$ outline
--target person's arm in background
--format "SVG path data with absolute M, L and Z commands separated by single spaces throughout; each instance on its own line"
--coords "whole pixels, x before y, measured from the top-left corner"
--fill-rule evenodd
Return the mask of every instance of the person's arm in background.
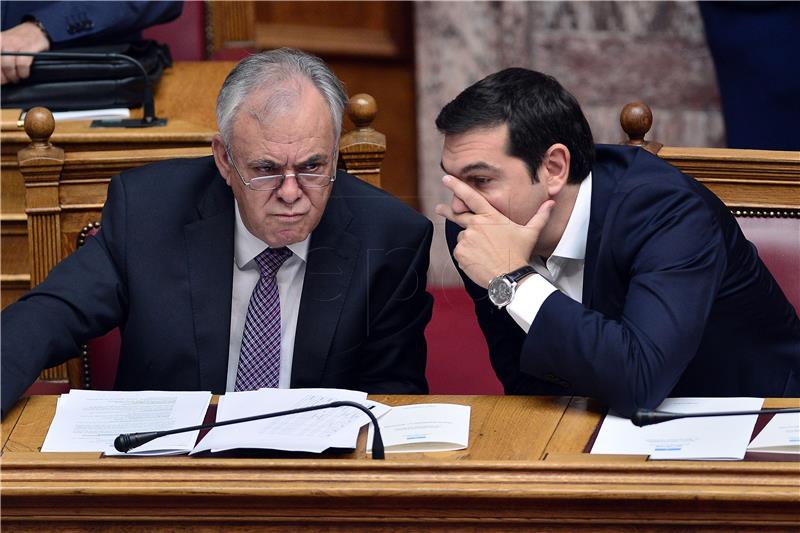
M 8 52 L 18 51 L 39 52 L 72 46 L 127 42 L 140 39 L 141 29 L 175 20 L 181 13 L 184 4 L 178 1 L 126 2 L 96 2 L 77 1 L 73 2 L 10 2 L 5 6 L 3 27 L 14 26 L 0 33 L 0 50 Z M 2 56 L 2 84 L 15 83 L 28 77 L 33 57 Z
M 112 178 L 102 216 L 102 230 L 56 266 L 44 281 L 0 313 L 0 353 L 0 388 L 2 399 L 0 410 L 4 417 L 21 395 L 35 380 L 42 370 L 62 363 L 80 353 L 80 345 L 90 339 L 104 334 L 120 324 L 125 316 L 128 300 L 125 272 L 126 193 L 121 177 Z

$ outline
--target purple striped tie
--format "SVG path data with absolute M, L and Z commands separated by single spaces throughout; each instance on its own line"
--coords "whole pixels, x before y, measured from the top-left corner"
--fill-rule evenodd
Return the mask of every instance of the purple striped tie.
M 275 276 L 279 268 L 293 253 L 287 248 L 268 248 L 254 258 L 260 269 L 261 276 L 254 289 L 249 304 L 243 334 L 235 386 L 236 391 L 254 390 L 265 387 L 275 388 L 279 385 L 281 336 L 280 304 L 278 289 Z

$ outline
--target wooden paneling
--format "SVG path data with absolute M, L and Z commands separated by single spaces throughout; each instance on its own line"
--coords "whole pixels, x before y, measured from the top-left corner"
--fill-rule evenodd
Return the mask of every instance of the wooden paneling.
M 708 187 L 728 206 L 734 209 L 741 207 L 779 209 L 800 209 L 800 152 L 727 149 L 663 147 L 658 152 L 659 156 Z

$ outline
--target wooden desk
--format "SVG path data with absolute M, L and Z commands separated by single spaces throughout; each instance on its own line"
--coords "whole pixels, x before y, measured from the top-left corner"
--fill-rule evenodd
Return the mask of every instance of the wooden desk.
M 658 529 L 681 530 L 695 526 L 707 530 L 788 530 L 800 527 L 800 463 L 754 462 L 651 462 L 642 457 L 591 456 L 581 453 L 603 414 L 584 399 L 518 397 L 414 396 L 374 396 L 376 400 L 392 404 L 439 401 L 472 405 L 469 449 L 463 451 L 425 454 L 389 454 L 384 462 L 365 458 L 363 431 L 356 452 L 338 457 L 233 459 L 174 457 L 152 458 L 103 458 L 95 454 L 42 454 L 38 452 L 54 412 L 54 397 L 34 397 L 23 401 L 3 420 L 2 495 L 2 525 L 17 531 L 40 531 L 63 527 L 73 530 L 189 529 L 195 530 L 314 529 L 383 531 L 401 528 L 467 530 L 479 528 L 499 530 Z M 767 406 L 797 406 L 798 400 L 768 400 Z

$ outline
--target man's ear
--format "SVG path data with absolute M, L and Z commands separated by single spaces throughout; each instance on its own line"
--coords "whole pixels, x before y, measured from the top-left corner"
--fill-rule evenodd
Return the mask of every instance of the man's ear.
M 567 183 L 570 165 L 570 153 L 568 148 L 562 144 L 558 143 L 550 146 L 544 156 L 540 169 L 539 178 L 546 186 L 550 197 L 556 196 Z
M 212 137 L 212 152 L 215 160 L 216 166 L 228 185 L 231 186 L 231 181 L 234 170 L 229 161 L 225 143 L 221 135 L 218 133 Z

